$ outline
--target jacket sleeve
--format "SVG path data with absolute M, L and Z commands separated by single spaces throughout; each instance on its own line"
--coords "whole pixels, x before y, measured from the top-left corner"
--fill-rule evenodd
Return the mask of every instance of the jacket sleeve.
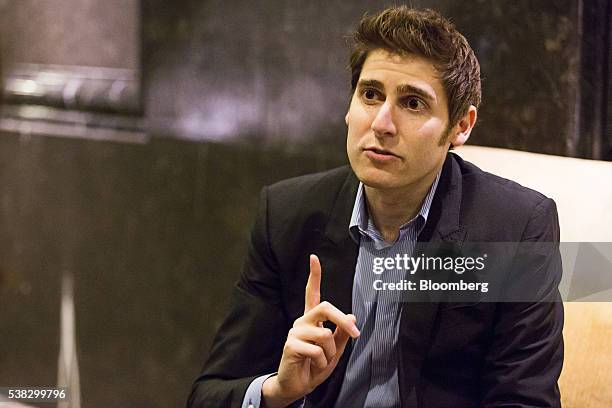
M 199 377 L 195 381 L 187 404 L 188 408 L 215 408 L 240 407 L 249 384 L 261 375 L 277 371 L 290 323 L 283 306 L 278 263 L 270 247 L 268 215 L 268 200 L 267 187 L 261 191 L 258 215 L 252 231 L 248 254 L 239 280 L 236 284 L 232 294 L 231 307 L 215 337 L 210 354 Z
M 531 248 L 529 254 L 522 253 L 517 260 L 519 266 L 512 269 L 517 275 L 510 275 L 510 279 L 517 281 L 525 289 L 528 285 L 537 286 L 537 299 L 526 301 L 509 298 L 506 302 L 498 303 L 497 316 L 491 346 L 486 358 L 483 374 L 483 395 L 481 407 L 560 407 L 560 396 L 557 382 L 563 365 L 563 341 L 562 334 L 564 313 L 558 287 L 561 277 L 561 259 L 558 245 L 559 239 L 559 228 L 556 207 L 553 200 L 545 198 L 536 205 L 524 231 L 519 245 Z

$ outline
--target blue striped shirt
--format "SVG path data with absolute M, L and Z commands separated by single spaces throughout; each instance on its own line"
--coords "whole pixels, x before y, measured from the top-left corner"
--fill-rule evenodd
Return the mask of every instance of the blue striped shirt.
M 357 326 L 361 332 L 360 337 L 353 341 L 353 347 L 340 393 L 335 406 L 339 408 L 346 407 L 370 407 L 383 408 L 400 406 L 397 355 L 397 346 L 400 316 L 400 291 L 395 290 L 373 291 L 372 287 L 374 279 L 380 279 L 384 282 L 398 282 L 405 277 L 405 269 L 391 269 L 378 276 L 373 273 L 374 257 L 412 256 L 418 235 L 425 225 L 440 175 L 438 174 L 427 195 L 417 216 L 402 226 L 396 241 L 392 243 L 386 242 L 368 214 L 363 183 L 359 185 L 349 228 L 350 236 L 360 245 L 352 293 L 352 308 L 357 320 Z

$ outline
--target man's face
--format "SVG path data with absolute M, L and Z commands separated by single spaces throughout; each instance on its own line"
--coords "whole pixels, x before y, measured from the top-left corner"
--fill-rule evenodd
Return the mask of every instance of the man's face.
M 348 127 L 347 150 L 350 163 L 357 176 L 366 186 L 386 190 L 400 190 L 418 186 L 422 183 L 431 182 L 442 165 L 449 147 L 448 135 L 457 129 L 447 129 L 449 116 L 446 93 L 432 63 L 425 59 L 414 56 L 398 56 L 382 50 L 371 51 L 365 62 L 346 117 Z

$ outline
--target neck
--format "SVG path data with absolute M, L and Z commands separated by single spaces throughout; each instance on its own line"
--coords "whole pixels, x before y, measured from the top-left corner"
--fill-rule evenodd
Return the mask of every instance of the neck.
M 400 227 L 412 219 L 420 212 L 423 202 L 429 191 L 439 171 L 439 168 L 411 185 L 395 188 L 384 189 L 364 186 L 368 212 L 374 223 L 377 228 L 387 242 L 393 242 L 398 238 Z

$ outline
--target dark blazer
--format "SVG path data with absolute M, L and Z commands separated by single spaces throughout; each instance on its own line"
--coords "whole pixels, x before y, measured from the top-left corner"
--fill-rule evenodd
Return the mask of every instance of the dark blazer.
M 277 370 L 287 334 L 294 320 L 303 315 L 305 287 L 309 273 L 308 255 L 312 253 L 319 255 L 322 267 L 321 300 L 327 300 L 346 313 L 351 312 L 351 297 L 358 247 L 349 236 L 348 227 L 359 181 L 347 166 L 330 171 L 286 180 L 262 189 L 258 215 L 252 233 L 248 255 L 233 294 L 232 307 L 217 334 L 208 360 L 194 386 L 188 402 L 188 407 L 240 407 L 247 387 L 254 378 Z M 555 267 L 552 281 L 542 296 L 545 302 L 517 303 L 461 303 L 427 302 L 402 304 L 398 357 L 401 400 L 406 402 L 414 388 L 419 407 L 560 407 L 557 379 L 563 362 L 563 309 L 557 288 L 561 273 L 554 255 L 541 261 Z M 556 207 L 551 199 L 511 181 L 487 173 L 450 152 L 446 159 L 425 228 L 418 241 L 449 243 L 482 242 L 559 241 L 559 231 Z M 333 374 L 305 399 L 307 407 L 332 407 L 338 396 L 351 350 L 350 343 Z

